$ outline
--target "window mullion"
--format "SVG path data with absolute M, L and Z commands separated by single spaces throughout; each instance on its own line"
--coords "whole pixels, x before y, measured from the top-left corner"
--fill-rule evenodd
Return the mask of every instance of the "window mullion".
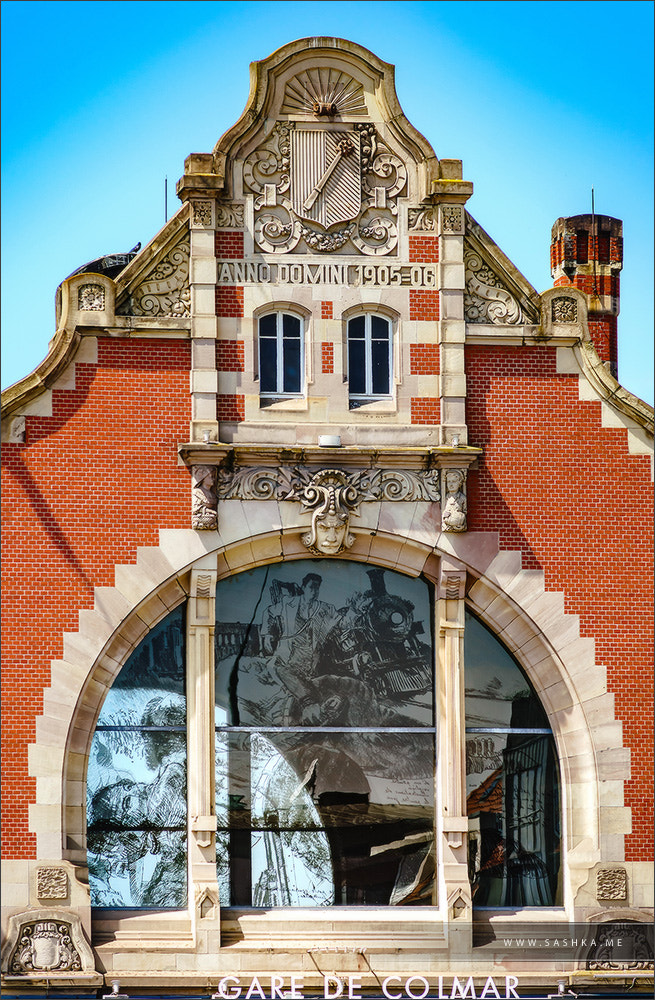
M 284 392 L 284 325 L 282 313 L 276 313 L 276 357 L 277 366 L 276 383 L 276 391 L 280 394 Z
M 366 395 L 370 396 L 373 392 L 372 336 L 372 322 L 370 314 L 366 314 L 365 319 L 365 377 Z

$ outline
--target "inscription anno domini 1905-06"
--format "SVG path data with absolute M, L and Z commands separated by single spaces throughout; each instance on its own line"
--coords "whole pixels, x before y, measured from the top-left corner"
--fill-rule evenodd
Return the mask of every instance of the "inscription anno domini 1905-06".
M 224 285 L 259 284 L 307 284 L 350 286 L 388 286 L 433 289 L 437 287 L 437 265 L 433 263 L 391 264 L 352 264 L 340 262 L 302 263 L 271 263 L 263 261 L 219 261 L 217 269 L 217 283 Z

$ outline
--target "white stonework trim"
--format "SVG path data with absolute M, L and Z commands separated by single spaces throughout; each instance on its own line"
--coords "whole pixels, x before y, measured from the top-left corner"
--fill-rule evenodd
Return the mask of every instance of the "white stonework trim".
M 354 526 L 355 544 L 343 558 L 369 562 L 415 576 L 422 573 L 438 586 L 440 556 L 467 571 L 467 604 L 513 652 L 528 674 L 549 715 L 561 761 L 565 890 L 565 905 L 571 913 L 574 900 L 587 906 L 586 885 L 593 865 L 623 862 L 623 836 L 630 828 L 629 810 L 624 808 L 620 785 L 629 777 L 629 751 L 622 747 L 622 730 L 614 715 L 614 698 L 607 694 L 605 666 L 595 662 L 593 640 L 580 638 L 578 616 L 565 614 L 563 594 L 545 592 L 542 571 L 522 570 L 520 553 L 499 551 L 497 533 L 439 534 L 425 504 L 382 504 L 365 528 Z M 153 625 L 188 596 L 190 570 L 208 558 L 220 577 L 282 559 L 308 558 L 299 536 L 305 525 L 286 503 L 244 504 L 230 500 L 230 514 L 222 516 L 222 533 L 161 529 L 159 547 L 137 549 L 136 565 L 116 567 L 114 588 L 96 588 L 95 610 L 81 612 L 79 632 L 64 635 L 64 658 L 52 662 L 51 686 L 44 691 L 44 713 L 37 721 L 35 743 L 29 747 L 29 774 L 37 779 L 37 803 L 30 808 L 30 828 L 37 836 L 37 858 L 65 858 L 80 866 L 85 864 L 85 785 L 87 761 L 95 723 L 105 695 L 130 652 Z M 612 796 L 602 795 L 603 782 L 612 782 Z M 401 526 L 398 520 L 401 505 L 404 509 Z

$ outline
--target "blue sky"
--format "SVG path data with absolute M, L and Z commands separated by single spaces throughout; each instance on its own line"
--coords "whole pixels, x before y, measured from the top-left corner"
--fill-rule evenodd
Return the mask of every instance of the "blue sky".
M 466 2 L 235 2 L 128 2 L 75 2 L 4 0 L 2 7 L 2 320 L 2 386 L 26 376 L 43 358 L 55 330 L 54 297 L 57 285 L 75 268 L 105 253 L 123 252 L 153 237 L 164 222 L 164 176 L 168 177 L 169 215 L 179 206 L 174 190 L 188 153 L 210 151 L 221 134 L 236 121 L 245 106 L 249 85 L 248 64 L 295 38 L 319 34 L 350 38 L 396 65 L 396 88 L 406 116 L 429 140 L 439 157 L 463 159 L 465 177 L 476 187 L 468 208 L 539 292 L 550 286 L 549 259 L 550 228 L 558 217 L 589 212 L 593 185 L 597 212 L 623 219 L 625 248 L 619 324 L 619 376 L 625 387 L 653 403 L 653 231 L 652 148 L 653 4 L 648 0 L 557 2 Z

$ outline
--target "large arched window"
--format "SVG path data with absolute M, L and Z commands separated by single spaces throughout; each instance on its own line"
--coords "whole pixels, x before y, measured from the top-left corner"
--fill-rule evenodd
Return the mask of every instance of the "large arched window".
M 206 673 L 200 702 L 193 657 L 186 663 L 185 608 L 178 608 L 155 626 L 130 656 L 106 697 L 93 737 L 87 779 L 88 854 L 92 905 L 105 908 L 185 908 L 187 898 L 187 797 L 186 676 L 194 677 L 191 726 L 208 721 L 214 699 L 214 742 L 202 740 L 203 768 L 215 767 L 216 866 L 222 907 L 289 907 L 437 905 L 436 797 L 438 711 L 434 696 L 441 666 L 436 662 L 433 616 L 435 594 L 427 580 L 339 559 L 304 559 L 263 566 L 222 579 L 216 589 L 214 680 Z M 559 905 L 561 899 L 558 771 L 553 739 L 543 707 L 518 664 L 492 633 L 467 612 L 464 641 L 469 869 L 474 905 L 488 907 Z
M 465 629 L 465 681 L 467 804 L 469 819 L 469 868 L 474 904 L 483 907 L 561 905 L 559 780 L 553 736 L 542 704 L 515 660 L 493 634 L 468 612 Z

